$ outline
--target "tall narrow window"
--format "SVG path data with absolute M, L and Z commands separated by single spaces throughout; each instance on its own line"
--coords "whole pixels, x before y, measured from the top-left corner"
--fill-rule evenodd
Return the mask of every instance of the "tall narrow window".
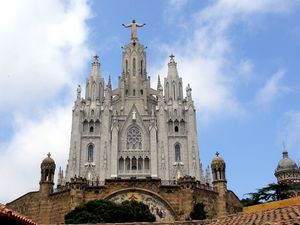
M 137 170 L 137 160 L 134 156 L 132 159 L 132 168 L 130 169 L 134 170 Z
M 133 96 L 135 96 L 136 92 L 135 93 L 135 89 L 133 89 Z
M 148 157 L 145 157 L 144 164 L 145 168 L 143 169 L 148 170 L 150 169 L 150 161 Z
M 141 77 L 143 74 L 143 60 L 141 60 Z
M 94 99 L 95 101 L 96 97 L 97 89 L 96 91 L 97 88 L 96 83 L 93 84 L 92 92 L 93 94 L 92 95 L 92 99 Z
M 128 61 L 127 58 L 125 63 L 126 65 L 125 70 L 126 68 L 125 74 L 126 72 L 126 76 L 127 78 L 128 68 Z
M 133 76 L 135 76 L 136 72 L 136 60 L 137 59 L 133 58 Z
M 166 88 L 165 93 L 167 101 L 169 100 L 169 83 L 166 83 L 166 87 L 165 90 Z
M 123 171 L 124 169 L 124 160 L 122 156 L 119 160 L 119 170 Z
M 179 123 L 177 119 L 176 119 L 174 123 L 174 130 L 176 133 L 179 132 Z
M 92 144 L 91 143 L 88 147 L 88 162 L 92 162 L 93 160 L 93 154 L 94 148 Z
M 173 99 L 175 102 L 176 98 L 176 85 L 177 84 L 173 83 Z
M 180 162 L 181 160 L 180 150 L 180 146 L 181 145 L 177 144 L 175 146 L 175 160 L 176 162 Z

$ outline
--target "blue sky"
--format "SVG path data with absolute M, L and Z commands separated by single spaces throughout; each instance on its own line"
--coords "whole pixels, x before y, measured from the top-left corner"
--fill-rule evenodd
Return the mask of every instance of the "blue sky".
M 58 165 L 65 169 L 69 148 L 72 104 L 75 98 L 75 91 L 78 84 L 83 85 L 89 73 L 91 57 L 96 53 L 100 56 L 102 74 L 106 81 L 111 74 L 114 88 L 121 71 L 121 47 L 129 41 L 129 30 L 122 27 L 121 23 L 128 23 L 133 19 L 147 25 L 137 31 L 141 42 L 147 46 L 147 69 L 152 82 L 152 87 L 156 87 L 157 75 L 165 76 L 169 54 L 173 53 L 178 64 L 179 73 L 186 85 L 190 83 L 197 110 L 197 121 L 200 157 L 205 169 L 218 150 L 227 163 L 227 172 L 228 186 L 241 198 L 247 193 L 275 181 L 274 170 L 280 158 L 284 141 L 291 157 L 298 163 L 300 156 L 300 75 L 300 24 L 300 3 L 295 0 L 263 0 L 259 1 L 241 0 L 217 0 L 199 1 L 195 0 L 137 1 L 68 1 L 51 0 L 39 1 L 38 0 L 1 2 L 0 13 L 0 90 L 0 158 L 1 180 L 10 185 L 0 187 L 0 202 L 7 202 L 29 191 L 37 190 L 40 176 L 40 163 L 49 150 Z

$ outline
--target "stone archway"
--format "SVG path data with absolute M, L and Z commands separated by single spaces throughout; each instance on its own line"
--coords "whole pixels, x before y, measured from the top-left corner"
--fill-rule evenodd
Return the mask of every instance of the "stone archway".
M 142 189 L 136 189 L 138 188 L 133 189 L 129 188 L 130 189 L 125 189 L 117 191 L 113 193 L 106 197 L 104 198 L 107 200 L 112 201 L 118 203 L 120 203 L 127 200 L 132 201 L 138 201 L 142 202 L 147 205 L 148 205 L 151 212 L 156 217 L 156 221 L 162 222 L 166 222 L 175 221 L 176 215 L 173 208 L 160 196 L 158 194 Z

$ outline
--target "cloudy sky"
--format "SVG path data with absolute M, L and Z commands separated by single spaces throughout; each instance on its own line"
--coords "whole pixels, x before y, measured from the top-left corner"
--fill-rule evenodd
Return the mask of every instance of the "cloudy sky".
M 200 157 L 205 169 L 218 150 L 227 163 L 227 172 L 228 185 L 241 199 L 247 193 L 275 181 L 274 172 L 282 151 L 284 142 L 292 158 L 298 163 L 300 156 L 300 18 L 300 2 L 296 0 L 209 0 L 205 1 L 191 0 L 116 1 L 52 0 L 0 1 L 0 132 L 0 203 L 6 203 L 29 191 L 39 190 L 40 164 L 47 153 L 51 153 L 58 167 L 65 168 L 69 149 L 72 105 L 75 98 L 75 91 L 78 84 L 83 85 L 90 69 L 91 57 L 97 53 L 100 57 L 102 74 L 106 81 L 111 74 L 114 88 L 121 71 L 121 47 L 129 41 L 129 30 L 122 28 L 121 23 L 128 23 L 133 19 L 147 25 L 138 31 L 140 41 L 147 46 L 148 73 L 151 77 L 153 86 L 156 87 L 157 75 L 165 76 L 169 54 L 173 53 L 178 64 L 178 70 L 186 85 L 190 83 L 197 108 L 197 120 Z

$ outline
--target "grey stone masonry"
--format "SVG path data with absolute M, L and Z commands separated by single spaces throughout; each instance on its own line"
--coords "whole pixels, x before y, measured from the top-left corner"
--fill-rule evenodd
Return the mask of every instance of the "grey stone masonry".
M 77 176 L 84 177 L 89 180 L 96 180 L 101 181 L 111 178 L 129 178 L 134 177 L 139 178 L 156 177 L 165 180 L 175 180 L 186 175 L 194 177 L 205 184 L 200 161 L 198 147 L 195 108 L 192 98 L 190 85 L 186 86 L 186 97 L 184 97 L 182 79 L 177 72 L 177 64 L 172 54 L 170 58 L 167 75 L 164 79 L 164 87 L 160 82 L 159 77 L 156 90 L 150 87 L 150 78 L 147 74 L 146 54 L 145 47 L 135 39 L 123 47 L 122 60 L 122 71 L 118 81 L 118 88 L 112 89 L 110 77 L 106 85 L 100 71 L 99 56 L 94 56 L 91 72 L 86 81 L 85 98 L 81 98 L 81 87 L 77 87 L 77 97 L 73 108 L 71 137 L 69 157 L 65 178 L 60 177 L 60 182 L 69 182 L 72 177 Z

